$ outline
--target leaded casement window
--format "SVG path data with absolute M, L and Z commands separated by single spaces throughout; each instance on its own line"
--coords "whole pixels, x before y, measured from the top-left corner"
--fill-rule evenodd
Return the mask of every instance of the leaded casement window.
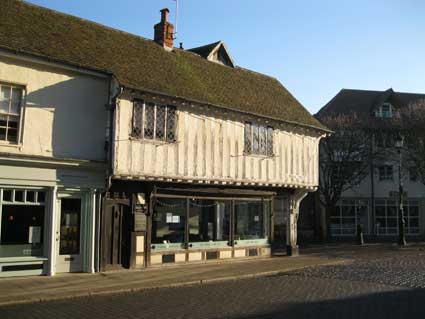
M 168 142 L 172 142 L 176 141 L 176 136 L 177 114 L 176 107 L 168 105 L 163 105 L 137 100 L 135 100 L 133 106 L 132 136 L 136 138 L 154 140 Z
M 381 181 L 392 181 L 394 177 L 393 166 L 391 165 L 382 165 L 378 167 L 379 179 Z
M 273 137 L 274 131 L 272 127 L 259 125 L 254 123 L 246 122 L 245 125 L 245 154 L 251 154 L 260 155 L 273 156 Z
M 0 84 L 0 142 L 5 141 L 11 143 L 17 143 L 18 141 L 19 124 L 20 120 L 21 108 L 23 92 L 22 88 L 17 86 Z

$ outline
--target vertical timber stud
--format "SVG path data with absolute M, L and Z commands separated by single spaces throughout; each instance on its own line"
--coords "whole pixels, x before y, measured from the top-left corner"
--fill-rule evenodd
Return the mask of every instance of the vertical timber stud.
M 289 214 L 286 225 L 287 229 L 287 234 L 286 232 L 287 240 L 287 256 L 299 256 L 299 251 L 297 243 L 297 223 L 299 215 L 299 210 L 300 204 L 303 199 L 307 195 L 308 191 L 301 189 L 296 189 L 290 198 L 290 208 L 288 214 Z

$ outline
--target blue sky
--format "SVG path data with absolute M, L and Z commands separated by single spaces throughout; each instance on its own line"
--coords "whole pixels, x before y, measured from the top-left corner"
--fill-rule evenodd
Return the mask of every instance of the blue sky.
M 342 88 L 385 90 L 390 87 L 397 91 L 425 93 L 425 0 L 296 0 L 179 0 L 178 42 L 182 42 L 187 49 L 220 40 L 225 42 L 237 65 L 277 77 L 311 113 L 315 113 Z M 33 3 L 91 20 L 148 38 L 153 38 L 153 25 L 158 22 L 161 8 L 168 6 L 173 23 L 175 11 L 175 0 L 29 0 Z

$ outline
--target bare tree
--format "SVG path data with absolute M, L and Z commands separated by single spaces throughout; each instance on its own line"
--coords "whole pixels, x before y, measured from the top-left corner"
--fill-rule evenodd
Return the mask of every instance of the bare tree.
M 374 152 L 372 145 L 373 133 L 364 119 L 357 117 L 355 113 L 350 114 L 321 117 L 320 121 L 334 131 L 334 134 L 322 140 L 320 146 L 319 171 L 320 169 L 319 184 L 319 195 L 320 201 L 326 211 L 326 225 L 329 227 L 329 221 L 343 192 L 347 191 L 360 183 L 370 173 L 370 165 Z M 329 236 L 329 229 L 327 229 L 327 233 Z
M 408 164 L 415 170 L 420 181 L 425 185 L 425 99 L 422 99 L 405 107 L 400 111 L 401 123 L 401 133 L 404 138 L 404 153 Z

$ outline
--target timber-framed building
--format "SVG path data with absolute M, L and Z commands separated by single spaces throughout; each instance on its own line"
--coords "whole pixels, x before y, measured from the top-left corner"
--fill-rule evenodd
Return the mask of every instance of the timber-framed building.
M 94 143 L 82 148 L 78 158 L 85 163 L 84 171 L 95 174 L 94 162 L 104 166 L 101 176 L 105 180 L 102 186 L 73 178 L 73 172 L 65 175 L 74 182 L 69 190 L 87 189 L 92 202 L 89 210 L 78 218 L 63 216 L 59 206 L 54 206 L 59 195 L 54 185 L 40 183 L 36 188 L 49 189 L 50 206 L 45 211 L 46 221 L 37 226 L 40 231 L 51 234 L 40 245 L 49 248 L 35 256 L 44 266 L 44 274 L 56 267 L 55 260 L 61 258 L 60 245 L 67 240 L 77 240 L 86 255 L 83 259 L 68 253 L 64 261 L 81 264 L 78 270 L 107 270 L 123 267 L 136 268 L 173 263 L 202 262 L 225 259 L 270 256 L 272 244 L 287 246 L 289 254 L 297 254 L 296 230 L 299 204 L 306 194 L 316 190 L 318 183 L 318 141 L 329 132 L 274 78 L 236 66 L 225 44 L 221 41 L 189 50 L 173 47 L 173 26 L 168 20 L 168 9 L 161 10 L 161 21 L 154 26 L 154 40 L 150 40 L 81 19 L 18 1 L 9 1 L 0 26 L 0 79 L 12 87 L 20 84 L 25 91 L 36 78 L 15 79 L 7 68 L 11 65 L 17 69 L 22 59 L 31 59 L 33 69 L 51 68 L 53 63 L 97 79 L 104 90 L 94 91 L 70 77 L 68 90 L 62 97 L 50 92 L 58 103 L 79 96 L 84 100 L 86 111 L 66 105 L 72 116 L 80 117 L 81 123 L 74 123 L 79 133 L 76 143 Z M 0 206 L 6 212 L 9 204 L 4 198 L 5 190 L 14 189 L 20 174 L 6 177 L 3 170 L 0 174 L 0 183 L 3 190 Z M 62 228 L 58 229 L 57 242 L 51 220 L 61 220 L 64 226 L 78 228 L 78 232 L 71 231 L 68 237 L 61 234 Z M 0 152 L 12 158 L 22 156 L 19 146 L 11 153 L 9 146 L 0 145 Z M 54 153 L 47 156 L 55 170 L 58 158 L 68 154 Z M 30 126 L 26 121 L 18 127 L 25 140 Z M 72 133 L 57 126 L 58 132 L 44 132 L 61 136 Z M 102 139 L 91 138 L 98 129 L 105 133 Z M 33 225 L 25 224 L 20 229 L 26 234 Z M 103 109 L 96 108 L 95 97 L 103 102 Z M 87 111 L 97 109 L 92 118 L 87 116 Z M 23 108 L 29 107 L 25 100 L 20 100 Z M 77 203 L 68 209 L 75 213 Z M 1 237 L 0 247 L 8 245 Z M 97 158 L 91 154 L 100 148 Z M 33 190 L 33 182 L 24 182 Z M 2 229 L 10 226 L 2 220 Z M 39 166 L 36 173 L 45 174 Z M 0 249 L 0 268 L 3 257 Z

